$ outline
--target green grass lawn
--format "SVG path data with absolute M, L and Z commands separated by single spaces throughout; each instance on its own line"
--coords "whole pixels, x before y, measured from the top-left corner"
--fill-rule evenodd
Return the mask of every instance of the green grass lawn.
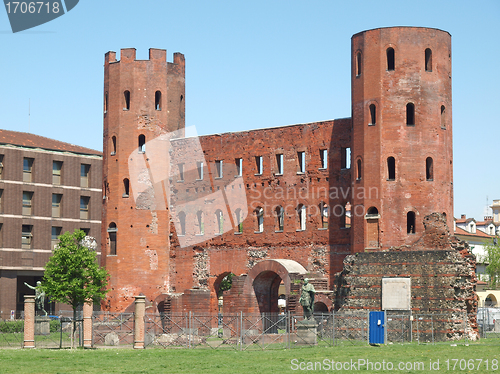
M 313 347 L 283 350 L 251 351 L 220 351 L 209 349 L 154 349 L 136 350 L 119 348 L 90 350 L 10 349 L 0 350 L 0 374 L 120 373 L 234 373 L 279 373 L 336 372 L 353 373 L 358 371 L 381 373 L 401 372 L 408 373 L 428 373 L 432 372 L 445 373 L 500 373 L 500 345 L 489 345 L 482 343 L 475 343 L 468 346 L 461 344 L 418 345 L 414 344 L 401 345 L 397 344 L 375 347 L 367 346 Z M 370 361 L 374 365 L 373 369 L 358 365 L 351 367 L 351 361 L 356 364 L 361 360 Z M 334 370 L 338 362 L 350 362 L 342 365 L 348 370 Z M 323 366 L 316 365 L 316 370 L 306 370 L 308 365 L 313 365 L 319 361 Z M 439 370 L 429 370 L 430 362 L 434 363 L 434 369 L 437 369 L 437 360 L 439 360 Z M 385 362 L 386 370 L 376 368 Z M 464 368 L 465 363 L 470 366 L 461 371 L 460 365 Z M 400 362 L 404 365 L 401 370 L 397 369 Z M 391 362 L 393 370 L 388 369 Z M 449 360 L 449 371 L 446 361 Z M 421 362 L 423 366 L 418 367 Z

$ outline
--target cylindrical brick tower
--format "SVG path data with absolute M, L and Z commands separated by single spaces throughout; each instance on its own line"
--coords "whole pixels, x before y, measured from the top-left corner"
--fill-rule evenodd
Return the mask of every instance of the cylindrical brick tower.
M 352 36 L 352 116 L 353 130 L 351 160 L 353 190 L 352 219 L 352 252 L 386 249 L 390 247 L 414 243 L 423 232 L 423 218 L 433 212 L 446 213 L 448 226 L 453 228 L 452 120 L 451 75 L 451 35 L 438 29 L 411 27 L 391 27 L 365 31 Z
M 105 55 L 104 78 L 103 191 L 101 265 L 106 267 L 110 275 L 109 293 L 104 304 L 105 309 L 122 311 L 134 302 L 136 296 L 143 294 L 149 300 L 154 300 L 158 295 L 169 291 L 169 241 L 170 225 L 166 199 L 168 168 L 168 148 L 160 149 L 157 139 L 162 135 L 177 130 L 182 134 L 185 124 L 185 65 L 184 56 L 179 53 L 174 54 L 174 63 L 166 62 L 166 50 L 149 49 L 149 60 L 136 60 L 136 49 L 121 49 L 121 61 L 116 61 L 116 52 L 109 52 Z

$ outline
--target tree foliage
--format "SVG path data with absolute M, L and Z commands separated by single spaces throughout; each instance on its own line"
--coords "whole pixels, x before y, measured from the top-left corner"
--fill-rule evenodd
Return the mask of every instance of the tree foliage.
M 224 277 L 221 281 L 219 288 L 219 296 L 222 295 L 223 292 L 228 290 L 231 289 L 232 285 L 232 279 L 234 275 L 233 273 L 230 273 Z
M 485 247 L 486 256 L 485 257 L 485 262 L 489 264 L 486 268 L 486 272 L 489 276 L 490 280 L 490 287 L 494 289 L 500 284 L 500 241 L 497 236 L 494 241 L 489 245 Z
M 108 273 L 104 268 L 100 268 L 97 262 L 96 252 L 82 245 L 86 234 L 80 230 L 75 230 L 74 233 L 67 232 L 59 237 L 59 243 L 54 250 L 53 254 L 48 261 L 42 282 L 42 288 L 53 300 L 71 305 L 75 313 L 77 306 L 89 300 L 96 301 L 105 296 L 107 283 Z

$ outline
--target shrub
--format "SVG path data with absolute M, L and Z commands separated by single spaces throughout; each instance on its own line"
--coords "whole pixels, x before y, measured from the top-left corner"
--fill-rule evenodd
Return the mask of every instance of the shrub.
M 3 333 L 19 333 L 24 331 L 24 322 L 23 320 L 20 320 L 16 321 L 0 321 L 0 332 Z

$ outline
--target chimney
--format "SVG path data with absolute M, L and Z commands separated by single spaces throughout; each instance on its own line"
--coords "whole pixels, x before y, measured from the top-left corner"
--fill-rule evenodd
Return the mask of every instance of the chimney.
M 461 217 L 461 219 L 466 219 L 466 214 L 462 214 Z

